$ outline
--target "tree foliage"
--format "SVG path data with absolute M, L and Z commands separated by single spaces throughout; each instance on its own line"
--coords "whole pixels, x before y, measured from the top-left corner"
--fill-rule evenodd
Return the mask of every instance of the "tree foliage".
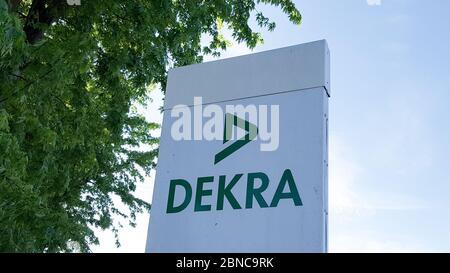
M 290 0 L 129 0 L 125 1 L 103 0 L 81 0 L 80 6 L 71 6 L 64 0 L 0 0 L 0 252 L 46 252 L 73 251 L 75 246 L 82 251 L 89 251 L 89 245 L 99 243 L 92 228 L 111 229 L 117 233 L 118 227 L 113 215 L 119 215 L 134 225 L 135 214 L 150 208 L 149 204 L 133 195 L 137 184 L 155 165 L 158 140 L 149 133 L 159 125 L 146 120 L 134 110 L 133 105 L 146 102 L 152 86 L 159 85 L 164 91 L 167 71 L 171 67 L 201 62 L 204 54 L 218 54 L 229 45 L 220 31 L 223 24 L 231 30 L 234 41 L 246 43 L 251 49 L 261 42 L 261 36 L 248 25 L 253 16 L 259 26 L 272 30 L 276 25 L 255 9 L 260 4 L 272 4 L 280 7 L 293 23 L 300 24 L 301 16 Z M 127 206 L 128 211 L 119 211 L 112 197 L 117 196 Z M 201 43 L 202 34 L 210 37 L 210 43 L 206 45 Z M 144 144 L 152 148 L 145 150 L 138 148 Z

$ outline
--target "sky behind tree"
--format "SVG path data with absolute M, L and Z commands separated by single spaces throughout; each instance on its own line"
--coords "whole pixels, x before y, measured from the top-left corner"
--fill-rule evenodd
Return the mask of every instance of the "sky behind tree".
M 274 32 L 263 31 L 264 43 L 251 52 L 244 45 L 234 44 L 221 58 L 236 56 L 324 39 L 328 41 L 331 53 L 330 143 L 329 198 L 329 252 L 414 251 L 450 251 L 450 180 L 448 155 L 450 151 L 450 124 L 446 119 L 450 114 L 450 62 L 450 34 L 448 30 L 450 23 L 450 0 L 300 0 L 295 2 L 303 16 L 303 22 L 300 27 L 293 25 L 278 8 L 264 7 L 258 8 L 278 24 Z M 123 228 L 120 234 L 122 248 L 115 249 L 113 235 L 108 232 L 99 232 L 100 246 L 92 246 L 93 252 L 144 252 L 149 214 L 141 214 L 136 228 Z M 153 94 L 154 102 L 146 109 L 142 110 L 151 121 L 161 121 L 161 115 L 158 109 L 162 104 L 162 94 L 156 90 Z M 151 201 L 154 173 L 138 189 L 138 195 L 146 200 Z

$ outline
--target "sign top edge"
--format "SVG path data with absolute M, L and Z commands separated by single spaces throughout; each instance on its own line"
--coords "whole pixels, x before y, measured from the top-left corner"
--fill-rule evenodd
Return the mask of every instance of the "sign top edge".
M 324 44 L 327 51 L 328 49 L 329 51 L 328 44 L 328 43 L 326 39 L 320 39 L 322 40 L 318 40 L 305 43 L 286 46 L 281 47 L 262 51 L 257 52 L 253 52 L 246 54 L 219 59 L 206 61 L 204 62 L 191 64 L 182 66 L 174 67 L 170 68 L 167 73 L 171 73 L 176 71 L 188 69 L 195 66 L 201 66 L 211 64 L 217 64 L 223 62 L 231 61 L 238 58 L 247 57 L 265 54 L 269 54 L 275 51 L 294 49 L 298 47 L 310 46 L 318 44 Z
M 205 104 L 238 99 L 248 97 L 273 94 L 293 90 L 299 90 L 323 86 L 330 96 L 330 72 L 329 64 L 330 55 L 327 41 L 325 39 L 316 41 L 233 57 L 180 67 L 170 69 L 168 73 L 168 81 L 164 109 L 169 109 L 179 105 L 192 105 L 194 97 L 202 97 Z

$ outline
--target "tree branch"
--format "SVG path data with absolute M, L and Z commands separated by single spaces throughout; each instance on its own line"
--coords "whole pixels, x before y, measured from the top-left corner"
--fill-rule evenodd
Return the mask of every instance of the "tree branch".
M 15 12 L 17 12 L 20 5 L 22 1 L 23 0 L 11 0 L 9 1 L 10 11 Z
M 31 85 L 32 84 L 42 79 L 52 72 L 53 70 L 53 68 L 50 68 L 48 71 L 40 76 L 36 80 L 32 81 L 28 81 L 28 83 L 20 89 L 12 93 L 12 97 L 13 96 L 17 94 L 21 91 L 25 89 Z M 10 98 L 8 97 L 7 97 L 0 100 L 0 104 L 8 100 Z
M 34 44 L 42 39 L 44 35 L 44 30 L 42 29 L 42 25 L 50 26 L 54 21 L 61 17 L 64 6 L 65 0 L 33 0 L 32 4 L 26 17 L 24 27 L 24 31 L 26 34 L 27 40 L 30 44 Z
M 23 80 L 27 82 L 28 82 L 28 80 L 22 76 L 14 74 L 10 74 L 10 75 Z

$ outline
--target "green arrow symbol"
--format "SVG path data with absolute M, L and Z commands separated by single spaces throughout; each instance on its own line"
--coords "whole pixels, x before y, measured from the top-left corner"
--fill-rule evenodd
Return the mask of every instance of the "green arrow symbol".
M 258 129 L 256 125 L 249 122 L 249 121 L 242 119 L 237 116 L 232 114 L 226 113 L 225 117 L 224 130 L 224 136 L 223 143 L 228 142 L 232 137 L 232 126 L 236 126 L 248 132 L 247 134 L 230 145 L 215 155 L 215 159 L 214 164 L 218 163 L 242 147 L 254 139 L 255 139 L 258 133 Z

